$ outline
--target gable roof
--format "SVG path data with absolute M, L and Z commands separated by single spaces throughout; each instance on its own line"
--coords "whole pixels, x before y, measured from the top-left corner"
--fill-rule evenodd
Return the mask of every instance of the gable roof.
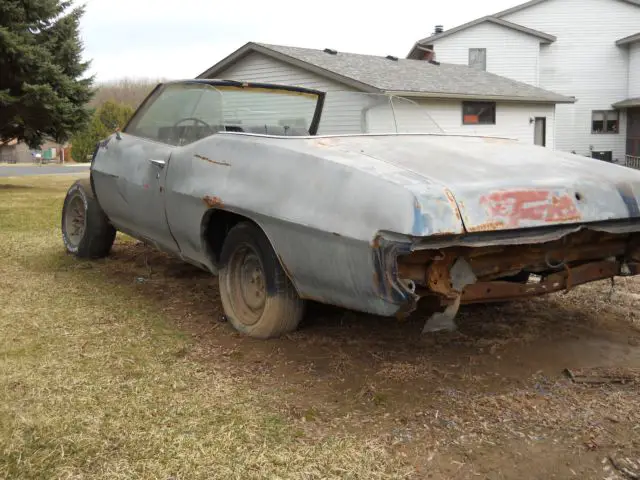
M 495 17 L 496 16 L 486 16 L 475 20 L 423 39 L 416 43 L 424 45 L 455 33 L 483 23 L 490 23 L 501 26 L 533 36 L 540 39 L 542 43 L 552 43 L 556 41 L 557 37 L 546 33 Z
M 629 45 L 638 41 L 640 41 L 640 32 L 635 34 L 634 34 L 616 41 L 616 45 L 621 46 Z
M 264 44 L 250 42 L 239 49 L 198 76 L 198 78 L 216 78 L 224 75 L 224 71 L 253 52 L 256 52 L 365 92 L 385 92 L 408 96 L 439 98 L 474 99 L 552 103 L 574 103 L 575 99 L 546 90 L 462 65 L 448 64 L 443 63 L 436 65 L 423 60 L 399 59 L 393 60 L 386 57 L 339 52 L 331 54 L 321 50 Z
M 549 0 L 531 0 L 527 2 L 510 8 L 499 12 L 491 16 L 499 18 L 525 9 L 530 7 L 544 2 Z M 636 6 L 640 6 L 640 0 L 619 0 Z
M 482 17 L 442 32 L 420 40 L 416 43 L 408 54 L 407 58 L 415 58 L 420 46 L 429 44 L 440 39 L 483 23 L 487 22 L 527 34 L 531 35 L 540 39 L 542 43 L 552 43 L 558 40 L 556 36 L 537 30 L 526 27 L 506 20 L 501 17 L 509 15 L 549 0 L 530 0 L 530 1 L 488 16 Z M 636 6 L 640 6 L 640 0 L 617 0 Z M 636 39 L 623 43 L 618 43 L 628 39 L 622 39 L 615 43 L 622 45 L 636 41 Z

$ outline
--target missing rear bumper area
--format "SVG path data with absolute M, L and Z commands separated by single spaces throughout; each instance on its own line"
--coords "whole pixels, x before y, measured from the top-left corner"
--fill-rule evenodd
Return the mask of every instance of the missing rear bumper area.
M 428 304 L 435 312 L 425 327 L 425 331 L 446 330 L 455 329 L 454 317 L 460 305 L 479 303 L 500 302 L 542 295 L 560 291 L 567 291 L 579 285 L 622 275 L 627 276 L 640 274 L 640 237 L 632 234 L 614 234 L 592 231 L 581 231 L 567 236 L 559 240 L 545 243 L 480 247 L 447 247 L 434 250 L 419 250 L 397 257 L 397 275 L 403 284 L 410 282 L 420 304 Z

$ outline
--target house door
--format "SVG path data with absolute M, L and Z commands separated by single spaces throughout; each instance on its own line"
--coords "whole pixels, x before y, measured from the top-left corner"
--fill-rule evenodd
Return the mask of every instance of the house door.
M 541 146 L 546 146 L 546 117 L 535 117 L 534 138 L 534 144 Z

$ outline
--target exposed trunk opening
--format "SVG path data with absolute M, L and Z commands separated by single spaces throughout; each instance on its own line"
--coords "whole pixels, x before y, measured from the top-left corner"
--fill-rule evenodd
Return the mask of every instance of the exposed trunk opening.
M 441 305 L 448 305 L 460 298 L 460 304 L 483 303 L 535 296 L 570 289 L 575 286 L 620 275 L 634 275 L 640 273 L 640 236 L 631 234 L 615 234 L 586 230 L 571 234 L 559 240 L 536 244 L 477 247 L 452 247 L 433 250 L 419 250 L 398 258 L 398 277 L 405 282 L 412 282 L 415 286 L 415 294 L 422 298 L 438 299 Z

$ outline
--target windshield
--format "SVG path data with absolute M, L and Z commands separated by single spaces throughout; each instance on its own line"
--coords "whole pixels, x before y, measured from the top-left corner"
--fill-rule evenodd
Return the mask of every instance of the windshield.
M 402 97 L 386 94 L 340 91 L 326 93 L 323 111 L 318 131 L 318 135 L 349 134 L 392 133 L 443 133 L 443 129 L 430 116 L 426 107 L 415 101 Z
M 229 131 L 276 135 L 312 135 L 317 132 L 322 94 L 283 88 L 271 88 L 256 86 L 231 86 L 221 85 L 213 86 L 205 83 L 187 82 L 185 83 L 167 84 L 161 87 L 149 97 L 127 126 L 125 132 L 173 145 L 184 145 L 219 132 Z
M 429 115 L 426 108 L 415 101 L 393 95 L 342 91 L 323 93 L 249 84 L 243 86 L 227 85 L 213 85 L 196 82 L 164 84 L 148 98 L 127 126 L 124 132 L 172 145 L 185 145 L 220 132 L 236 132 L 280 136 L 332 135 L 372 133 L 443 133 L 441 129 Z

